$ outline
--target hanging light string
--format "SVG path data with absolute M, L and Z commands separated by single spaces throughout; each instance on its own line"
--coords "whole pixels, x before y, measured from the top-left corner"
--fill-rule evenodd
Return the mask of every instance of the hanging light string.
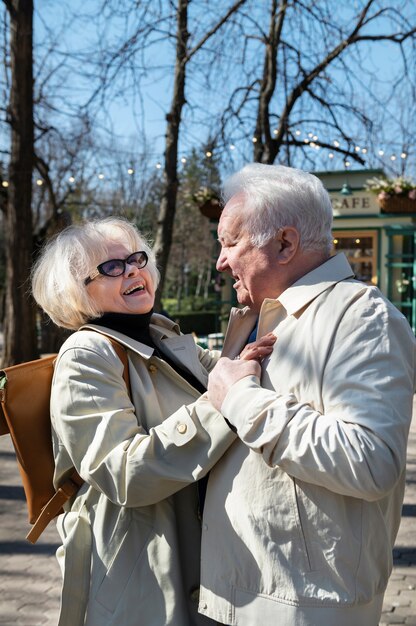
M 362 156 L 361 160 L 367 157 L 369 150 L 356 144 L 352 150 L 347 148 L 341 150 L 341 141 L 336 139 L 330 143 L 320 142 L 318 135 L 312 132 L 307 132 L 302 140 L 302 131 L 298 129 L 293 133 L 297 139 L 299 148 L 303 144 L 313 150 L 318 151 L 322 149 L 329 149 L 327 156 L 330 162 L 334 161 L 336 154 L 342 156 L 344 168 L 351 165 L 351 157 L 346 156 L 356 154 Z M 383 163 L 388 163 L 389 160 L 392 165 L 395 161 L 406 160 L 409 156 L 407 151 L 403 150 L 389 151 L 381 146 L 375 153 L 376 158 Z M 111 173 L 116 166 L 120 172 L 120 162 L 108 162 L 91 174 L 101 182 L 115 182 L 116 180 Z M 123 167 L 128 176 L 133 176 L 137 170 L 130 164 Z M 77 178 L 76 173 L 70 173 L 67 178 L 67 182 L 71 185 L 77 184 Z M 224 147 L 231 152 L 239 151 L 234 141 Z M 214 157 L 214 149 L 204 151 L 204 155 L 208 160 Z M 181 165 L 186 165 L 189 157 L 184 155 L 179 158 Z M 154 167 L 158 170 L 162 169 L 162 159 L 155 161 Z M 1 186 L 6 189 L 9 186 L 9 182 L 5 176 L 1 182 Z M 36 185 L 40 187 L 44 184 L 44 180 L 38 176 L 35 180 Z M 252 143 L 257 143 L 258 138 L 254 136 L 251 138 Z M 278 131 L 275 129 L 272 133 L 276 135 Z M 218 154 L 224 150 L 217 149 Z M 331 144 L 334 149 L 330 150 Z

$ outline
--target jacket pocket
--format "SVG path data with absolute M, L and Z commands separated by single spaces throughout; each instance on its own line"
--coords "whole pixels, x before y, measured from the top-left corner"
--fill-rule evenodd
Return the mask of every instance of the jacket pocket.
M 131 520 L 102 581 L 98 589 L 95 600 L 109 612 L 113 614 L 116 609 L 121 597 L 127 586 L 130 578 L 149 540 L 150 535 L 153 531 L 151 527 L 136 524 Z
M 354 578 L 357 573 L 362 545 L 362 501 L 357 499 L 343 496 L 302 481 L 294 480 L 300 527 L 306 552 L 308 556 L 311 572 L 318 572 L 332 581 L 333 589 L 339 587 L 337 592 L 342 599 L 345 589 L 349 589 L 344 599 L 349 599 L 354 592 Z

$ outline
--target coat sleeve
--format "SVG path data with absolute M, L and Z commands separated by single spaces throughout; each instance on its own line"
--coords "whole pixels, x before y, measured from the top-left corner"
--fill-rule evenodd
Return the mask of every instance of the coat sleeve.
M 412 415 L 413 394 L 415 387 L 415 337 L 403 316 L 380 298 L 370 298 L 366 292 L 345 313 L 335 333 L 322 375 L 322 404 L 325 412 L 321 412 L 292 395 L 279 395 L 274 391 L 262 388 L 256 377 L 246 377 L 231 387 L 222 405 L 222 413 L 237 429 L 239 437 L 251 448 L 260 454 L 269 465 L 278 466 L 295 478 L 324 487 L 334 492 L 371 501 L 385 496 L 395 485 L 405 467 L 407 437 Z
M 147 432 L 141 425 L 141 416 L 136 414 L 123 380 L 123 366 L 109 343 L 103 351 L 83 347 L 70 347 L 61 354 L 56 366 L 52 388 L 51 401 L 52 423 L 60 445 L 64 446 L 78 472 L 85 481 L 104 494 L 116 504 L 134 507 L 152 504 L 165 498 L 192 482 L 204 476 L 234 440 L 235 436 L 226 424 L 222 416 L 203 397 L 194 403 L 177 409 L 159 425 Z
M 204 368 L 209 372 L 211 372 L 221 355 L 221 351 L 217 350 L 213 350 L 205 349 L 199 346 L 197 346 L 199 360 Z

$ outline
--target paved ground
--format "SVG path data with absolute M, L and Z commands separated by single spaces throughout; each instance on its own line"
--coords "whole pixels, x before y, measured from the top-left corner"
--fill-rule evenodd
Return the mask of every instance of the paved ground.
M 394 567 L 385 596 L 382 618 L 379 626 L 384 626 L 388 624 L 403 624 L 416 626 L 416 398 L 415 396 L 413 416 L 409 439 L 407 461 L 407 471 L 406 488 L 401 523 L 394 551 Z
M 34 547 L 24 539 L 28 528 L 23 491 L 9 437 L 0 437 L 0 626 L 56 626 L 59 605 L 60 573 L 54 554 L 59 540 L 53 523 Z M 409 443 L 407 482 L 402 521 L 394 552 L 394 568 L 386 594 L 381 625 L 398 624 L 416 625 L 416 400 L 414 415 Z

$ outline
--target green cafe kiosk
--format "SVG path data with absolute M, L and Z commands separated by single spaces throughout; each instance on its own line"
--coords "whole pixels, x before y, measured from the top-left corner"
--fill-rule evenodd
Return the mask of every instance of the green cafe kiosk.
M 382 170 L 347 170 L 349 171 L 313 172 L 321 180 L 331 197 L 334 215 L 333 230 L 333 240 L 334 250 L 345 253 L 358 279 L 370 284 L 375 284 L 406 317 L 416 333 L 416 213 L 414 209 L 416 202 L 410 200 L 400 206 L 389 206 L 381 207 L 375 194 L 365 189 L 366 181 L 371 178 L 384 176 Z
M 326 172 L 312 172 L 322 181 L 332 200 L 334 218 L 333 223 L 333 241 L 334 251 L 341 251 L 345 253 L 358 279 L 370 284 L 377 285 L 382 292 L 407 318 L 414 332 L 416 333 L 416 221 L 415 200 L 409 201 L 405 205 L 389 207 L 381 207 L 376 195 L 365 188 L 367 179 L 384 177 L 383 171 L 378 169 L 348 170 Z M 222 338 L 226 328 L 230 307 L 237 305 L 231 279 L 224 276 L 219 307 L 222 332 L 215 336 Z M 220 210 L 214 224 L 216 228 Z

